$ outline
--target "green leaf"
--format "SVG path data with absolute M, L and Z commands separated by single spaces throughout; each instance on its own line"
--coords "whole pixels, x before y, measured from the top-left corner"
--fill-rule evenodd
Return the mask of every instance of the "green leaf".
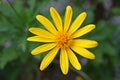
M 107 39 L 108 37 L 110 37 L 115 28 L 115 25 L 112 25 L 112 24 L 105 24 L 104 23 L 102 24 L 103 23 L 99 24 L 99 26 L 96 26 L 97 30 L 95 30 L 95 32 L 94 32 L 94 36 L 92 36 L 93 38 L 96 39 L 96 40 L 101 41 L 101 40 L 104 40 Z M 104 24 L 104 25 L 103 24 Z M 97 27 L 98 27 L 98 28 Z
M 31 0 L 27 1 L 29 5 L 31 13 L 32 12 L 33 12 L 35 8 L 36 0 Z
M 113 7 L 112 9 L 112 13 L 116 15 L 120 15 L 120 7 Z
M 19 76 L 19 72 L 20 72 L 19 68 L 13 69 L 13 67 L 11 71 L 9 68 L 9 72 L 6 72 L 10 75 L 7 75 L 6 80 L 17 80 L 18 76 Z
M 6 65 L 7 63 L 12 61 L 18 58 L 19 54 L 19 50 L 18 52 L 15 47 L 7 47 L 9 48 L 4 48 L 2 54 L 1 52 L 0 61 L 0 68 L 3 69 Z
M 0 45 L 3 45 L 8 39 L 8 37 L 5 37 L 5 35 L 0 34 Z
M 17 13 L 21 13 L 21 12 L 24 8 L 24 7 L 21 0 L 15 0 L 14 3 L 15 4 L 12 4 L 15 9 Z M 23 12 L 24 12 L 24 11 L 23 10 Z
M 87 14 L 87 16 L 84 22 L 86 24 L 88 24 L 93 23 L 94 19 L 94 14 L 92 10 L 86 10 Z
M 4 3 L 0 4 L 0 13 L 1 13 L 7 16 L 14 16 L 14 12 L 13 11 L 9 5 L 8 3 Z
M 115 46 L 113 46 L 109 43 L 107 42 L 105 42 L 101 45 L 103 45 L 103 49 L 104 53 L 105 53 L 111 56 L 116 56 L 116 52 L 117 54 L 116 50 L 117 51 L 114 47 Z
M 104 54 L 101 48 L 101 46 L 100 46 L 95 49 L 93 50 L 95 51 L 93 51 L 96 57 L 94 61 L 93 59 L 93 62 L 96 67 L 100 66 L 100 64 L 101 64 L 103 60 L 103 56 Z
M 27 40 L 27 33 L 21 37 L 20 38 L 18 42 L 20 48 L 24 53 L 26 50 L 27 42 L 26 38 Z

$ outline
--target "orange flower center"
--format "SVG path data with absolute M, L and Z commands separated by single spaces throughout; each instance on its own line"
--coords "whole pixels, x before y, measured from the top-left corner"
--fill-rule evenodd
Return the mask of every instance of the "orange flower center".
M 70 35 L 66 32 L 62 31 L 58 32 L 55 38 L 55 42 L 56 42 L 58 47 L 62 48 L 66 48 L 70 46 L 72 41 L 72 39 Z

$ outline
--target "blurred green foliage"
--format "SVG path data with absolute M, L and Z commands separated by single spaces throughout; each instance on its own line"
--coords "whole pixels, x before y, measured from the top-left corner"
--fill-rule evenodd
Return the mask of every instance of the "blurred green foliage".
M 103 4 L 107 3 L 106 1 L 102 0 L 94 0 L 90 1 L 84 0 L 78 1 L 80 0 L 70 0 L 66 1 L 62 0 L 14 0 L 2 0 L 4 1 L 0 1 L 0 79 L 3 80 L 39 80 L 38 76 L 39 76 L 44 73 L 37 74 L 39 73 L 39 64 L 41 60 L 44 56 L 45 54 L 33 56 L 32 57 L 30 53 L 32 49 L 41 44 L 42 43 L 36 43 L 28 42 L 27 43 L 26 38 L 31 35 L 28 31 L 28 28 L 32 26 L 39 27 L 44 27 L 36 21 L 35 16 L 38 14 L 42 14 L 51 19 L 49 13 L 49 7 L 51 6 L 55 6 L 59 11 L 62 17 L 63 15 L 64 17 L 64 11 L 67 4 L 72 5 L 74 10 L 74 19 L 81 11 L 86 11 L 88 15 L 82 26 L 92 23 L 96 24 L 96 29 L 92 31 L 92 32 L 82 38 L 86 38 L 96 40 L 99 42 L 99 46 L 97 48 L 90 50 L 96 55 L 96 59 L 94 60 L 89 60 L 89 62 L 84 65 L 82 71 L 91 78 L 91 80 L 119 80 L 120 78 L 118 71 L 120 71 L 120 69 L 118 69 L 120 65 L 120 57 L 119 59 L 120 53 L 120 24 L 120 7 L 116 1 L 109 0 L 113 5 L 106 9 L 105 5 Z M 103 7 L 103 11 L 101 15 L 99 12 L 100 8 L 96 6 L 100 3 L 104 5 L 100 7 Z M 67 80 L 73 80 L 71 77 L 71 79 L 67 76 Z M 66 79 L 62 78 L 64 79 L 58 79 L 61 80 L 66 80 Z M 85 76 L 82 77 L 86 80 Z M 79 71 L 75 73 L 79 74 Z M 119 79 L 116 79 L 116 77 L 119 77 Z M 54 78 L 54 80 L 58 80 L 57 79 Z M 84 64 L 85 62 L 81 63 Z M 63 3 L 65 4 L 60 4 Z M 56 6 L 58 5 L 59 7 Z M 107 16 L 105 15 L 108 14 Z

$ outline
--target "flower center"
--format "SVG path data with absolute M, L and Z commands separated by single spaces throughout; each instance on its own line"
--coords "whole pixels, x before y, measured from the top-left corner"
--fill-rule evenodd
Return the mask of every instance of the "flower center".
M 59 32 L 58 32 L 55 38 L 55 42 L 56 42 L 58 47 L 62 48 L 66 48 L 70 46 L 72 41 L 72 39 L 67 32 L 61 31 Z

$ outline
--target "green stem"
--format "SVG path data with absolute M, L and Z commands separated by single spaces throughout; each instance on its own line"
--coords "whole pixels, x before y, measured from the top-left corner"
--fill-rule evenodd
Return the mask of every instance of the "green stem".
M 21 17 L 15 9 L 9 0 L 7 0 L 8 3 L 15 13 L 18 17 L 18 18 L 22 18 Z
M 75 70 L 71 65 L 70 68 L 72 70 L 81 76 L 83 77 L 81 78 L 84 78 L 86 80 L 92 80 L 87 74 L 82 71 Z
M 21 18 L 23 16 L 19 15 L 19 14 L 16 10 L 12 4 L 9 0 L 7 0 L 7 1 L 9 5 L 15 13 L 17 17 L 21 20 L 20 23 L 22 26 L 26 26 L 24 22 L 23 22 Z M 19 26 L 19 28 L 20 28 L 20 27 Z

